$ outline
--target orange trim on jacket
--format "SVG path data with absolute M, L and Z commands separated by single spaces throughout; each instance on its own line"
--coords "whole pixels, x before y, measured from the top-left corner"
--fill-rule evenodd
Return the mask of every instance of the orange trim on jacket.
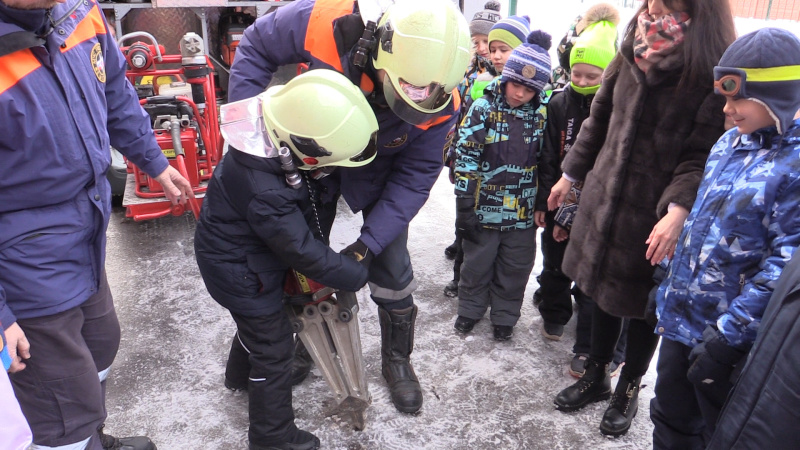
M 455 113 L 460 110 L 460 96 L 457 88 L 453 90 L 451 98 L 453 103 L 453 114 L 447 114 L 430 120 L 416 126 L 424 131 L 434 126 L 447 121 L 450 120 Z
M 2 94 L 7 90 L 15 85 L 26 76 L 41 66 L 40 62 L 34 55 L 30 49 L 24 49 L 13 53 L 0 57 L 0 94 Z
M 314 6 L 309 19 L 304 46 L 307 51 L 316 58 L 329 65 L 342 74 L 344 71 L 340 59 L 335 41 L 331 38 L 333 35 L 333 24 L 334 20 L 344 15 L 352 13 L 354 4 L 353 0 L 329 0 L 325 1 L 317 1 Z
M 106 34 L 106 27 L 101 12 L 96 4 L 90 11 L 77 25 L 74 31 L 66 40 L 60 51 L 63 53 L 75 47 L 75 46 L 92 38 L 99 34 Z

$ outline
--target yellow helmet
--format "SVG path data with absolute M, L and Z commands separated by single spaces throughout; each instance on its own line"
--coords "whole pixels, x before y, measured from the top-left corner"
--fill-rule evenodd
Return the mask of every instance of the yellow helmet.
M 365 165 L 374 159 L 377 149 L 377 138 L 378 124 L 374 113 L 360 89 L 342 74 L 328 69 L 310 70 L 294 78 L 284 85 L 270 87 L 265 93 L 262 103 L 262 114 L 267 133 L 274 145 L 291 149 L 299 161 L 297 165 L 299 169 L 310 170 L 326 166 L 342 166 L 353 167 Z
M 453 90 L 462 79 L 470 60 L 470 35 L 468 23 L 451 0 L 397 0 L 389 6 L 379 20 L 377 31 L 377 47 L 373 53 L 375 69 L 386 71 L 382 80 L 385 97 L 390 107 L 400 118 L 409 123 L 420 124 L 432 118 L 450 102 Z

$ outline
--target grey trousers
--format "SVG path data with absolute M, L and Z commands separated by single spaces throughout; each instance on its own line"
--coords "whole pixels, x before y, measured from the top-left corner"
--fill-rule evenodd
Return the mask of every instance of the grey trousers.
M 458 315 L 477 320 L 483 317 L 487 309 L 491 307 L 490 318 L 493 325 L 514 326 L 519 319 L 525 288 L 534 264 L 536 245 L 536 227 L 524 230 L 501 231 L 485 229 L 479 234 L 477 243 L 463 239 L 464 260 L 460 273 Z

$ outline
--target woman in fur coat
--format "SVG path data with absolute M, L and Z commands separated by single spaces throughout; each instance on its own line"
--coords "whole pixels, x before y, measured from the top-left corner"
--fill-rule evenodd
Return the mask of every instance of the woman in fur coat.
M 605 72 L 602 86 L 595 98 L 590 114 L 562 165 L 563 176 L 551 191 L 547 208 L 557 209 L 574 182 L 584 180 L 582 196 L 561 270 L 597 302 L 598 308 L 593 316 L 591 349 L 583 378 L 557 395 L 555 405 L 561 411 L 575 411 L 591 403 L 612 398 L 599 427 L 603 434 L 618 436 L 627 432 L 638 409 L 638 390 L 659 340 L 643 319 L 649 291 L 654 287 L 653 266 L 666 258 L 671 258 L 684 221 L 694 201 L 709 151 L 724 131 L 723 99 L 713 92 L 713 68 L 735 36 L 733 20 L 727 0 L 645 0 L 626 30 L 619 52 Z M 611 360 L 624 318 L 630 318 L 626 362 L 613 396 L 606 367 Z

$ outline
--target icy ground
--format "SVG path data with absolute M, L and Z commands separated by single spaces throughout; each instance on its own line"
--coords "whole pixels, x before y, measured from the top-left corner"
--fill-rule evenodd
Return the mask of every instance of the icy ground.
M 452 242 L 454 214 L 452 186 L 443 172 L 424 208 L 411 224 L 409 246 L 420 289 L 414 294 L 419 309 L 413 362 L 424 391 L 424 406 L 418 415 L 401 414 L 392 406 L 380 369 L 380 333 L 376 307 L 363 289 L 359 294 L 359 319 L 372 404 L 368 409 L 368 425 L 363 432 L 354 431 L 341 417 L 327 415 L 334 398 L 317 368 L 305 382 L 293 390 L 297 425 L 315 433 L 327 449 L 573 449 L 590 445 L 596 448 L 649 449 L 652 426 L 647 415 L 654 379 L 654 365 L 645 380 L 638 415 L 628 435 L 614 440 L 601 435 L 597 429 L 606 403 L 592 405 L 579 412 L 567 414 L 556 411 L 551 402 L 557 392 L 575 381 L 567 372 L 574 335 L 574 320 L 569 324 L 561 342 L 546 341 L 538 332 L 542 320 L 530 300 L 537 281 L 530 277 L 521 317 L 510 342 L 494 342 L 488 318 L 481 321 L 466 339 L 452 329 L 458 301 L 443 296 L 442 287 L 452 278 L 452 264 L 443 256 L 443 249 Z M 107 431 L 117 435 L 148 434 L 162 450 L 203 449 L 246 449 L 247 424 L 247 395 L 228 391 L 222 387 L 225 360 L 235 327 L 230 316 L 207 295 L 197 270 L 192 249 L 194 218 L 189 216 L 137 223 L 125 218 L 122 210 L 116 210 L 109 226 L 108 271 L 123 332 L 123 341 L 109 381 Z M 356 239 L 362 219 L 341 207 L 331 245 L 338 250 Z M 541 271 L 541 258 L 538 254 L 534 275 Z
M 340 417 L 327 415 L 333 396 L 316 368 L 309 379 L 293 391 L 298 425 L 317 434 L 326 449 L 574 449 L 586 447 L 612 449 L 646 449 L 652 447 L 648 406 L 655 377 L 654 363 L 644 381 L 639 412 L 628 435 L 617 439 L 602 437 L 597 428 L 606 403 L 594 404 L 576 413 L 564 414 L 553 409 L 552 398 L 561 389 L 575 382 L 566 372 L 574 336 L 574 320 L 569 324 L 561 342 L 546 341 L 539 333 L 541 318 L 529 300 L 537 282 L 530 278 L 521 317 L 512 340 L 501 344 L 492 340 L 489 320 L 481 321 L 466 339 L 453 331 L 457 302 L 442 295 L 442 287 L 452 278 L 451 263 L 443 257 L 443 249 L 451 242 L 454 216 L 452 188 L 443 173 L 428 202 L 409 228 L 411 254 L 420 288 L 415 295 L 419 311 L 413 361 L 424 390 L 425 404 L 418 415 L 401 414 L 392 406 L 380 370 L 380 334 L 375 307 L 364 290 L 360 293 L 362 342 L 373 403 L 368 410 L 368 425 L 364 432 L 353 431 Z M 122 345 L 109 381 L 107 431 L 117 435 L 148 434 L 162 450 L 246 449 L 247 421 L 247 395 L 229 392 L 222 386 L 224 366 L 234 326 L 228 314 L 209 297 L 198 274 L 192 250 L 194 219 L 190 216 L 134 223 L 118 208 L 110 222 L 107 269 L 122 327 Z M 530 14 L 534 28 L 542 28 L 552 34 L 555 46 L 575 16 L 597 1 L 560 0 L 548 2 L 518 1 L 519 14 Z M 361 219 L 343 208 L 333 233 L 332 245 L 338 250 L 356 239 Z M 764 26 L 778 26 L 800 34 L 798 22 L 736 19 L 740 35 Z M 622 10 L 621 31 L 634 12 L 629 8 Z M 541 271 L 541 258 L 538 254 L 534 275 Z

